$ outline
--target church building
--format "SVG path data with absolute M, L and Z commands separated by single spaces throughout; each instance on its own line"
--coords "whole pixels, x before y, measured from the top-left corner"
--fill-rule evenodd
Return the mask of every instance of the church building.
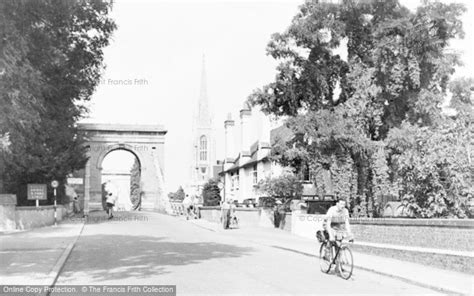
M 193 155 L 192 164 L 190 170 L 191 181 L 187 189 L 187 194 L 199 195 L 202 190 L 203 186 L 208 180 L 217 176 L 220 166 L 217 165 L 216 160 L 216 154 L 215 131 L 213 127 L 213 117 L 209 107 L 209 103 L 207 91 L 207 80 L 205 66 L 205 59 L 203 56 L 201 75 L 200 91 L 196 109 L 194 112 L 192 130 L 192 151 Z

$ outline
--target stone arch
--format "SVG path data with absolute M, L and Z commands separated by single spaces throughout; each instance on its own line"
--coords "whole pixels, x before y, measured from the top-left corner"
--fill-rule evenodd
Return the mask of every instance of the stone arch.
M 114 150 L 124 150 L 133 154 L 139 162 L 141 173 L 141 182 L 143 197 L 141 201 L 142 209 L 164 212 L 169 208 L 169 202 L 164 192 L 164 150 L 165 136 L 167 132 L 162 125 L 138 125 L 82 123 L 78 125 L 79 130 L 84 133 L 86 140 L 85 146 L 89 147 L 88 154 L 89 159 L 84 170 L 84 212 L 102 208 L 102 196 L 101 179 L 102 165 L 105 157 Z
M 131 154 L 138 162 L 139 167 L 141 172 L 143 167 L 142 164 L 143 160 L 143 156 L 139 152 L 134 149 L 132 145 L 126 144 L 113 144 L 106 147 L 106 149 L 101 149 L 99 154 L 97 157 L 95 166 L 99 172 L 97 176 L 99 180 L 99 184 L 101 184 L 101 190 L 104 190 L 103 184 L 106 179 L 104 179 L 103 170 L 103 162 L 107 156 L 115 151 L 125 151 Z M 120 193 L 117 202 L 117 207 L 121 204 L 123 205 L 123 209 L 127 209 L 127 210 L 133 206 L 129 196 L 127 200 L 121 199 L 126 197 Z M 104 210 L 106 209 L 105 196 L 103 196 L 102 205 Z M 140 184 L 140 189 L 142 189 L 141 186 Z
M 139 162 L 140 168 L 142 168 L 143 159 L 144 159 L 143 155 L 138 151 L 131 145 L 127 144 L 112 144 L 107 147 L 107 149 L 102 150 L 98 156 L 96 161 L 96 168 L 100 171 L 102 171 L 102 165 L 103 161 L 107 155 L 114 151 L 118 150 L 122 150 L 127 151 L 133 154 Z

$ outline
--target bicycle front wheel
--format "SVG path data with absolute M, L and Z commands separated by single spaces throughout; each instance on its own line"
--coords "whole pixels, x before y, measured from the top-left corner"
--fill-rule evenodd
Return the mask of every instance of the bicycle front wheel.
M 353 270 L 353 256 L 351 250 L 346 246 L 342 246 L 340 249 L 338 257 L 338 265 L 337 263 L 339 273 L 342 278 L 347 280 L 351 277 Z
M 320 257 L 320 265 L 321 271 L 328 274 L 331 268 L 331 264 L 332 258 L 331 249 L 332 248 L 328 247 L 328 242 L 323 242 L 320 247 L 319 255 Z

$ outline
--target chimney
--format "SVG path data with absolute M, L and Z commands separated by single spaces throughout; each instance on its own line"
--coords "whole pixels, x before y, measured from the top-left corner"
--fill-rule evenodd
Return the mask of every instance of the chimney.
M 262 113 L 260 113 L 261 122 L 260 129 L 261 133 L 259 139 L 262 142 L 268 144 L 270 144 L 270 137 L 271 125 L 270 118 Z
M 232 119 L 231 113 L 229 113 L 227 118 L 224 123 L 225 133 L 225 158 L 224 163 L 227 163 L 228 158 L 232 158 L 235 157 L 234 153 L 234 123 L 236 123 Z
M 251 136 L 250 123 L 251 110 L 247 103 L 244 103 L 243 108 L 240 112 L 241 126 L 241 143 L 240 147 L 241 157 L 243 157 L 244 156 L 242 152 L 248 152 L 250 149 L 250 144 L 251 146 L 250 140 Z

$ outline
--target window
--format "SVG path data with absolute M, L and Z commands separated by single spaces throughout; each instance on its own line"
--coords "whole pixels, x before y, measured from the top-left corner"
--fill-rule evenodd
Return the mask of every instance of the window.
M 200 141 L 199 152 L 200 158 L 199 156 L 200 161 L 207 161 L 207 139 L 204 135 L 200 137 Z
M 254 164 L 252 173 L 253 181 L 253 185 L 257 185 L 258 181 L 258 178 L 257 165 L 255 165 Z
M 308 164 L 305 163 L 304 162 L 296 172 L 297 175 L 300 180 L 304 182 L 311 182 L 312 176 L 311 172 L 310 174 L 310 169 Z

